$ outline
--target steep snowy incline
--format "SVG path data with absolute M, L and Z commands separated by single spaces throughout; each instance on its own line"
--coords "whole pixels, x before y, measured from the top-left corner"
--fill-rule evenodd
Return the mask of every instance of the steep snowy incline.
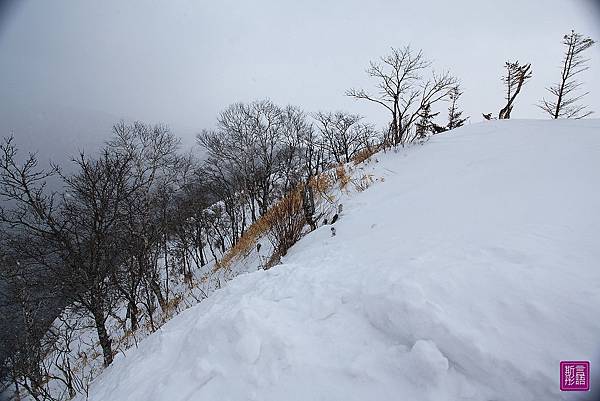
M 422 146 L 375 156 L 379 162 L 369 164 L 375 178 L 385 177 L 385 182 L 346 197 L 336 236 L 331 237 L 329 226 L 319 228 L 299 242 L 278 267 L 237 277 L 198 305 L 181 314 L 114 363 L 91 387 L 90 401 L 278 400 L 534 400 L 577 399 L 577 394 L 559 392 L 559 360 L 591 360 L 592 373 L 600 371 L 600 159 L 600 120 L 582 121 L 503 121 L 472 125 L 435 138 Z M 592 390 L 600 385 L 600 377 L 592 377 Z

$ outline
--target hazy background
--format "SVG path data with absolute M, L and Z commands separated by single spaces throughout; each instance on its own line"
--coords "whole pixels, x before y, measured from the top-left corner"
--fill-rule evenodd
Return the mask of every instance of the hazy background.
M 298 105 L 309 111 L 342 109 L 362 114 L 381 128 L 387 119 L 375 105 L 355 101 L 344 96 L 345 89 L 371 85 L 364 71 L 369 61 L 387 53 L 390 47 L 410 44 L 415 48 L 422 48 L 438 69 L 447 68 L 462 80 L 464 92 L 462 105 L 472 124 L 482 120 L 481 112 L 499 112 L 503 95 L 500 79 L 506 59 L 532 63 L 534 76 L 524 89 L 513 112 L 513 118 L 546 118 L 535 105 L 544 95 L 544 87 L 557 80 L 562 53 L 561 39 L 571 28 L 600 41 L 598 2 L 587 0 L 420 1 L 358 0 L 333 1 L 319 0 L 198 1 L 180 0 L 163 1 L 121 0 L 88 1 L 70 0 L 22 0 L 2 3 L 0 14 L 0 135 L 14 134 L 22 148 L 39 149 L 41 156 L 60 161 L 80 147 L 96 147 L 110 132 L 110 125 L 120 118 L 167 123 L 190 145 L 196 132 L 214 126 L 217 113 L 230 103 L 268 97 L 277 103 Z M 600 114 L 600 45 L 589 50 L 591 70 L 582 77 L 591 93 L 586 101 Z

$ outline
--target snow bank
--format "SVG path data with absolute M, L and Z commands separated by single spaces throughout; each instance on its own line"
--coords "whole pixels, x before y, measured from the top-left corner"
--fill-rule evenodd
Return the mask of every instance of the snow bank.
M 212 400 L 529 400 L 576 399 L 576 394 L 559 392 L 559 360 L 591 360 L 592 372 L 600 370 L 600 254 L 600 121 L 512 121 L 475 124 L 438 137 L 421 146 L 377 156 L 378 162 L 365 166 L 365 172 L 386 180 L 362 192 L 347 195 L 334 238 L 327 227 L 320 227 L 291 249 L 283 264 L 270 270 L 240 275 L 195 307 L 182 313 L 116 361 L 92 386 L 89 400 Z M 600 385 L 600 377 L 592 377 L 592 391 Z

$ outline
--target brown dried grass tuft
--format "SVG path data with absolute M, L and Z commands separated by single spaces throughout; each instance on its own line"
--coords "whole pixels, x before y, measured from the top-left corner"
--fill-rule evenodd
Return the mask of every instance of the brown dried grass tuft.
M 169 299 L 169 300 L 166 305 L 166 314 L 169 315 L 176 314 L 179 306 L 181 303 L 183 299 L 183 295 L 182 294 L 178 294 Z
M 347 173 L 345 168 L 344 165 L 339 165 L 336 169 L 336 177 L 339 184 L 340 189 L 342 190 L 346 190 L 347 186 L 350 181 L 350 177 Z
M 373 182 L 374 182 L 373 175 L 371 174 L 365 174 L 358 180 L 353 180 L 353 184 L 356 191 L 358 192 L 362 192 L 370 187 Z
M 268 226 L 267 233 L 273 245 L 275 250 L 280 255 L 284 257 L 288 250 L 292 246 L 302 237 L 306 221 L 303 207 L 302 186 L 299 186 L 287 194 L 264 215 Z
M 221 260 L 216 263 L 214 269 L 215 271 L 222 268 L 228 268 L 235 259 L 241 256 L 247 256 L 255 246 L 257 242 L 266 232 L 268 228 L 268 224 L 264 214 L 252 224 L 249 227 L 234 246 L 227 251 Z
M 374 146 L 369 148 L 365 148 L 358 152 L 352 159 L 354 165 L 357 165 L 362 163 L 368 160 L 372 155 L 376 153 L 380 150 L 380 146 Z
M 266 214 L 262 216 L 247 229 L 244 234 L 233 247 L 228 250 L 221 260 L 215 264 L 214 271 L 224 268 L 229 268 L 234 260 L 248 256 L 255 247 L 258 240 L 268 234 L 276 247 L 275 252 L 284 255 L 292 244 L 301 237 L 305 221 L 302 208 L 302 186 L 300 185 L 286 195 L 272 206 Z M 344 165 L 338 165 L 334 171 L 326 171 L 312 178 L 308 183 L 313 189 L 316 196 L 321 200 L 333 203 L 336 199 L 329 192 L 337 182 L 341 190 L 347 190 L 348 184 L 353 182 Z M 362 163 L 378 151 L 379 147 L 365 149 L 355 156 L 353 160 L 355 165 Z M 357 191 L 362 191 L 369 187 L 373 181 L 371 176 L 364 176 L 361 180 L 352 183 Z

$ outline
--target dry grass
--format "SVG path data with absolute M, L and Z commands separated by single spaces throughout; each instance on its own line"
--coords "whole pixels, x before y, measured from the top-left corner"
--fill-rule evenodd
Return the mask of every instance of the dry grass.
M 280 252 L 275 251 L 266 263 L 264 267 L 265 270 L 267 270 L 274 266 L 279 264 L 281 260 L 281 255 L 278 253 Z
M 356 191 L 358 192 L 362 192 L 370 187 L 373 182 L 374 182 L 373 175 L 371 174 L 367 174 L 362 176 L 359 180 L 353 180 L 353 184 Z
M 379 146 L 374 146 L 372 147 L 363 149 L 356 154 L 352 159 L 353 162 L 355 166 L 356 165 L 360 164 L 368 160 L 371 156 L 379 151 Z
M 280 225 L 286 223 L 285 219 L 289 217 L 288 210 L 294 213 L 302 212 L 302 206 L 301 187 L 299 187 L 289 193 L 271 207 L 266 214 L 262 216 L 248 228 L 244 234 L 232 248 L 228 250 L 221 260 L 216 264 L 214 270 L 229 267 L 234 260 L 241 257 L 246 257 L 254 248 L 259 239 L 265 235 L 276 225 Z M 325 187 L 325 180 L 315 180 L 313 184 L 317 187 Z
M 350 181 L 350 177 L 347 173 L 345 169 L 344 165 L 339 165 L 336 169 L 336 177 L 339 184 L 340 190 L 346 190 L 347 186 Z
M 125 330 L 123 334 L 119 339 L 120 341 L 118 342 L 122 342 L 129 343 L 130 339 L 134 337 L 136 332 L 131 330 L 130 328 L 129 328 Z
M 216 263 L 214 269 L 215 271 L 224 268 L 228 268 L 235 259 L 246 257 L 255 247 L 259 239 L 267 234 L 267 233 L 276 222 L 278 217 L 282 217 L 281 211 L 290 205 L 290 200 L 293 199 L 293 207 L 298 208 L 298 197 L 300 197 L 300 209 L 301 207 L 301 191 L 302 187 L 299 187 L 273 205 L 266 214 L 262 216 L 247 229 L 244 234 L 232 248 L 228 250 L 221 260 Z M 318 198 L 332 202 L 333 198 L 328 193 L 335 181 L 329 173 L 326 172 L 312 178 L 309 182 Z
M 247 229 L 244 234 L 233 247 L 226 252 L 222 259 L 215 264 L 214 271 L 224 268 L 229 268 L 234 260 L 247 257 L 255 247 L 258 240 L 274 230 L 279 231 L 278 236 L 284 236 L 287 229 L 291 240 L 299 240 L 300 225 L 304 226 L 305 222 L 302 213 L 302 187 L 299 186 L 273 205 L 266 214 L 262 216 Z M 365 191 L 372 183 L 374 178 L 370 175 L 366 175 L 356 182 L 352 180 L 344 165 L 337 165 L 334 171 L 326 171 L 312 178 L 308 184 L 312 187 L 317 198 L 331 203 L 335 203 L 335 197 L 329 193 L 334 184 L 338 183 L 341 190 L 347 190 L 348 184 L 352 183 L 357 191 Z M 355 165 L 362 163 L 378 151 L 379 147 L 364 149 L 352 159 Z M 283 249 L 276 249 L 275 253 L 284 254 L 289 244 L 286 239 Z M 279 242 L 276 238 L 274 242 Z
M 268 211 L 265 215 L 268 228 L 267 233 L 277 253 L 282 256 L 286 254 L 288 249 L 292 246 L 302 237 L 304 228 L 306 224 L 306 220 L 303 207 L 303 198 L 302 194 L 303 190 L 303 186 L 299 186 L 287 194 Z
M 332 176 L 326 172 L 320 174 L 316 176 L 311 179 L 309 184 L 317 194 L 323 194 L 330 190 L 334 183 Z
M 335 203 L 335 197 L 329 193 L 336 181 L 336 177 L 330 172 L 324 172 L 315 177 L 311 179 L 309 184 L 312 188 L 318 200 L 324 200 L 331 204 Z
M 183 299 L 183 294 L 178 294 L 169 299 L 166 305 L 166 315 L 170 316 L 174 314 L 178 311 L 178 308 L 181 303 Z
M 235 245 L 226 252 L 222 259 L 215 264 L 214 271 L 218 270 L 222 268 L 226 268 L 230 266 L 233 260 L 240 256 L 247 256 L 255 246 L 257 242 L 266 232 L 268 228 L 268 224 L 265 216 L 260 217 L 257 221 L 250 225 Z

